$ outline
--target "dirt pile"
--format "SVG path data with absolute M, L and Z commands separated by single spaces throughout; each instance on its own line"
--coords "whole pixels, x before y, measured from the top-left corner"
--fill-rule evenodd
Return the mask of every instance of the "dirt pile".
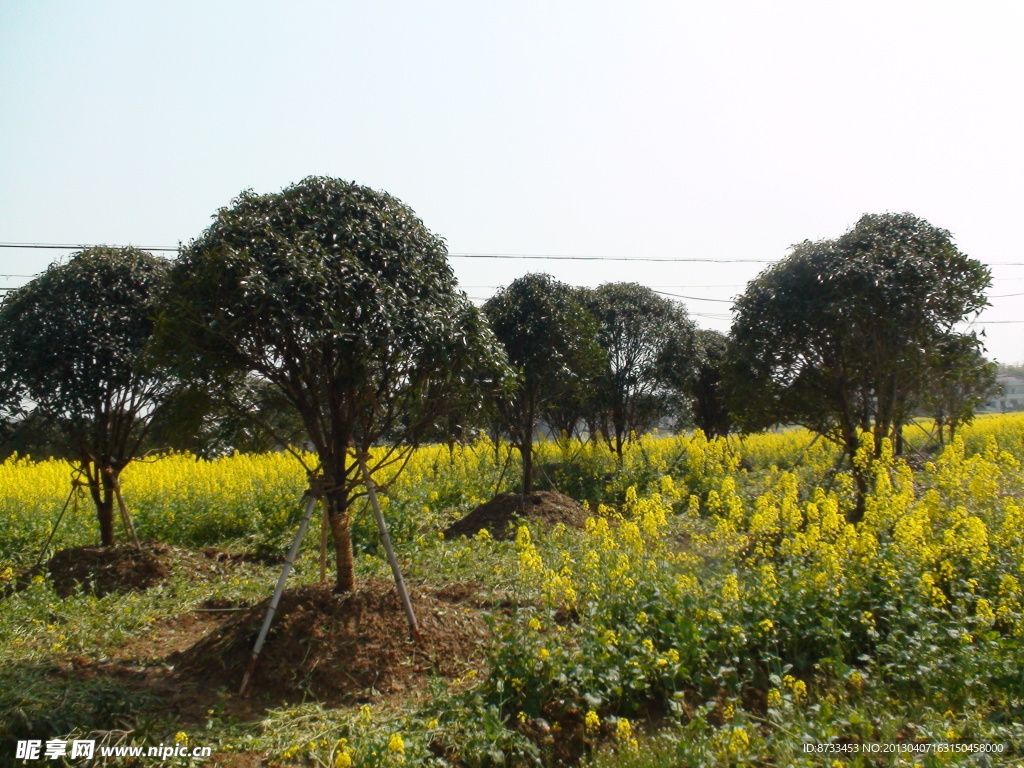
M 474 536 L 484 528 L 496 539 L 509 539 L 514 537 L 518 522 L 523 520 L 538 521 L 551 525 L 561 523 L 567 526 L 583 529 L 587 514 L 586 509 L 576 500 L 557 492 L 539 491 L 530 495 L 524 508 L 522 494 L 501 494 L 475 509 L 444 531 L 444 538 L 450 539 L 460 536 Z
M 51 557 L 46 566 L 55 591 L 62 597 L 67 597 L 77 590 L 83 589 L 101 597 L 116 592 L 143 591 L 163 582 L 167 579 L 170 570 L 167 562 L 168 549 L 159 544 L 147 544 L 141 551 L 130 544 L 112 547 L 86 546 L 61 550 Z
M 420 644 L 411 641 L 407 620 L 392 581 L 365 580 L 354 593 L 336 597 L 327 586 L 303 586 L 284 592 L 249 688 L 256 695 L 285 701 L 311 695 L 327 703 L 350 703 L 362 699 L 370 689 L 386 694 L 402 692 L 424 682 L 432 673 L 454 678 L 482 664 L 489 635 L 478 610 L 419 590 L 410 594 L 422 637 Z M 235 617 L 186 651 L 172 656 L 176 678 L 237 691 L 270 600 L 266 600 Z

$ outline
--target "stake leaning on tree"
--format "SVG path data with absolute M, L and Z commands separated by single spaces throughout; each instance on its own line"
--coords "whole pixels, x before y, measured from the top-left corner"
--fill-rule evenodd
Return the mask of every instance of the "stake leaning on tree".
M 299 548 L 305 535 L 317 501 L 323 498 L 325 490 L 323 480 L 310 472 L 310 486 L 305 495 L 306 504 L 299 528 L 291 546 L 271 600 L 244 674 L 239 693 L 244 694 L 255 670 L 257 662 L 284 589 L 285 584 L 297 557 Z M 367 468 L 365 456 L 360 456 L 358 460 L 364 482 L 388 559 L 410 628 L 410 635 L 414 641 L 420 642 L 420 635 L 418 625 L 413 609 L 376 494 L 376 488 Z

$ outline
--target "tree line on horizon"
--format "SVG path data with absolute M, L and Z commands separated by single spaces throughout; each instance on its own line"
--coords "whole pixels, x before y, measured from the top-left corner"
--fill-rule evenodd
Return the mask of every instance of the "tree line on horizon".
M 876 456 L 887 437 L 901 448 L 901 428 L 916 413 L 927 413 L 950 435 L 993 390 L 995 372 L 975 334 L 956 332 L 955 325 L 984 306 L 990 271 L 955 248 L 950 233 L 910 214 L 867 215 L 839 239 L 802 243 L 751 282 L 738 302 L 730 336 L 695 327 L 682 304 L 637 283 L 610 283 L 591 289 L 570 286 L 537 272 L 515 280 L 478 308 L 458 289 L 443 240 L 428 230 L 409 207 L 388 194 L 337 179 L 312 176 L 275 194 L 242 193 L 172 262 L 133 248 L 90 247 L 6 295 L 0 307 L 0 423 L 5 453 L 51 453 L 75 465 L 95 503 L 103 545 L 114 544 L 113 501 L 123 467 L 149 450 L 188 449 L 202 457 L 304 443 L 312 446 L 319 464 L 306 467 L 322 492 L 336 553 L 338 592 L 353 589 L 350 505 L 365 493 L 365 474 L 404 463 L 413 447 L 425 441 L 460 442 L 478 431 L 506 438 L 521 454 L 523 497 L 533 490 L 532 445 L 541 423 L 555 434 L 604 440 L 619 458 L 628 440 L 666 422 L 674 429 L 699 428 L 711 437 L 801 423 L 840 445 L 864 496 L 869 477 L 855 458 L 866 433 Z

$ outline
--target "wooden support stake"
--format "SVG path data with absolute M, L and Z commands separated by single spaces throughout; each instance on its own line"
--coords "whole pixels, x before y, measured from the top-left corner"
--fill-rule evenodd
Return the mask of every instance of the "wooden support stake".
M 126 530 L 131 536 L 138 551 L 142 553 L 142 547 L 122 496 L 119 484 L 115 484 L 114 489 L 120 512 L 121 518 Z
M 248 663 L 239 692 L 240 695 L 244 694 L 252 675 L 255 670 L 257 661 L 274 616 L 287 579 L 297 555 L 300 545 L 308 527 L 311 517 L 317 501 L 317 496 L 311 490 L 308 494 L 306 507 L 298 531 L 288 554 L 274 593 Z
M 420 642 L 420 636 L 417 621 L 413 609 L 391 542 L 376 494 L 376 489 L 365 462 L 365 456 L 359 456 L 359 463 L 378 527 L 389 563 L 392 569 L 396 585 L 409 623 L 411 635 L 414 641 Z
M 30 571 L 30 573 L 41 565 L 45 557 L 46 553 L 67 510 L 70 503 L 74 500 L 74 509 L 73 514 L 78 512 L 78 489 L 80 484 L 78 480 L 73 480 L 71 490 L 67 499 L 53 526 L 46 542 L 43 547 L 35 564 Z

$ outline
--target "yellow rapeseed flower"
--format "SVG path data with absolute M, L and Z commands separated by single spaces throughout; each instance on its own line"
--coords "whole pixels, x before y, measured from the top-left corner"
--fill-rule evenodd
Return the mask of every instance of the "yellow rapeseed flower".
M 404 754 L 405 748 L 404 740 L 400 734 L 392 734 L 389 739 L 387 747 L 389 753 L 394 754 Z

